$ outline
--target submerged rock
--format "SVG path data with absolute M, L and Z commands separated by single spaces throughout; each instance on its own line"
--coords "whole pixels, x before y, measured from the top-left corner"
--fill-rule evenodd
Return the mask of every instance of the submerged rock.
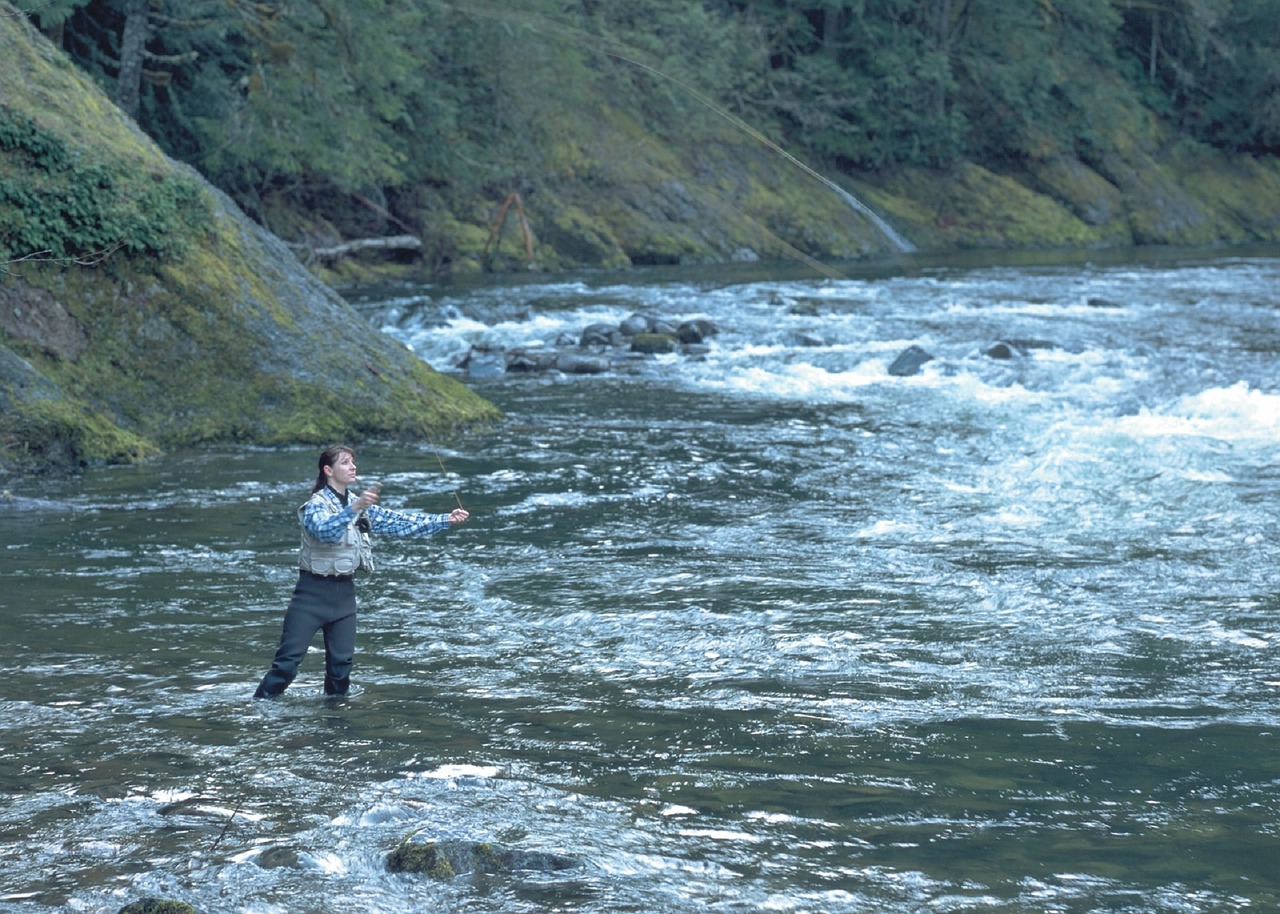
M 73 506 L 66 503 L 37 498 L 30 498 L 16 495 L 5 489 L 0 495 L 0 512 L 10 511 L 15 512 L 39 512 L 44 513 L 69 511 L 74 510 Z
M 473 345 L 464 358 L 458 363 L 458 367 L 464 370 L 471 378 L 491 378 L 501 376 L 506 370 L 506 355 L 503 350 L 481 345 Z
M 998 341 L 983 351 L 984 355 L 990 358 L 998 360 L 1008 360 L 1020 356 L 1025 356 L 1034 350 L 1048 350 L 1060 348 L 1054 343 L 1049 341 L 1033 339 L 1010 339 Z
M 567 374 L 598 374 L 610 371 L 611 365 L 608 359 L 602 357 L 578 355 L 579 354 L 560 354 L 556 361 L 556 368 Z
M 196 914 L 196 909 L 188 903 L 169 899 L 161 899 L 148 897 L 131 903 L 120 909 L 119 914 Z
M 551 872 L 576 868 L 582 864 L 575 858 L 546 852 L 517 850 L 483 842 L 469 842 L 452 840 L 420 843 L 407 838 L 388 856 L 387 867 L 391 872 L 424 874 L 442 880 L 473 873 L 504 873 L 522 871 Z

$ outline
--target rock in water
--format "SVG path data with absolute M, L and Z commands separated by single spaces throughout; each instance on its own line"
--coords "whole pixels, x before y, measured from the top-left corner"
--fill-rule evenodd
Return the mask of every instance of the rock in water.
M 131 903 L 119 910 L 118 914 L 196 914 L 196 909 L 188 903 L 174 900 L 152 898 L 148 897 Z
M 516 850 L 482 842 L 450 841 L 428 842 L 421 843 L 407 839 L 388 856 L 388 869 L 393 872 L 420 873 L 441 880 L 472 873 L 503 873 L 521 871 L 551 872 L 574 868 L 580 865 L 579 861 L 571 857 L 544 852 Z
M 889 367 L 888 372 L 891 376 L 906 377 L 918 374 L 924 364 L 934 359 L 933 355 L 916 345 L 912 345 L 902 352 Z
M 675 351 L 677 343 L 677 339 L 674 334 L 658 333 L 642 333 L 632 337 L 631 351 L 649 354 L 656 354 L 667 353 Z

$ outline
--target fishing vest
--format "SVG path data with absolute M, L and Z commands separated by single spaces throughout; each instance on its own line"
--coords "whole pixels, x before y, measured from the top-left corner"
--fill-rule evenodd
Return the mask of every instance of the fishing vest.
M 342 540 L 335 543 L 323 543 L 316 539 L 302 525 L 299 565 L 302 569 L 321 576 L 352 575 L 359 571 L 373 573 L 374 565 L 369 534 L 358 529 L 356 523 L 361 515 L 356 515 L 345 529 Z M 319 499 L 332 506 L 337 506 L 334 499 L 322 490 L 313 495 L 312 500 Z M 297 512 L 301 524 L 306 503 Z

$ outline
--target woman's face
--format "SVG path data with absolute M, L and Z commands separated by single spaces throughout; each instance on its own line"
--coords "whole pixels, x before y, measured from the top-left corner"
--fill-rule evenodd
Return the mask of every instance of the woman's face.
M 356 481 L 357 471 L 354 455 L 346 451 L 342 451 L 332 465 L 326 468 L 326 472 L 335 489 L 342 491 Z

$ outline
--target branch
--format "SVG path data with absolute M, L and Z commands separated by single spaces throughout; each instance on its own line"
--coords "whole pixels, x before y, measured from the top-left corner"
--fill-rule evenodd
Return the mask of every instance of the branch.
M 124 246 L 124 242 L 117 242 L 109 247 L 79 256 L 69 256 L 55 257 L 50 249 L 30 253 L 12 260 L 0 261 L 0 272 L 12 276 L 12 271 L 3 268 L 16 264 L 25 263 L 52 263 L 64 266 L 77 266 L 94 267 L 108 259 L 114 253 Z

